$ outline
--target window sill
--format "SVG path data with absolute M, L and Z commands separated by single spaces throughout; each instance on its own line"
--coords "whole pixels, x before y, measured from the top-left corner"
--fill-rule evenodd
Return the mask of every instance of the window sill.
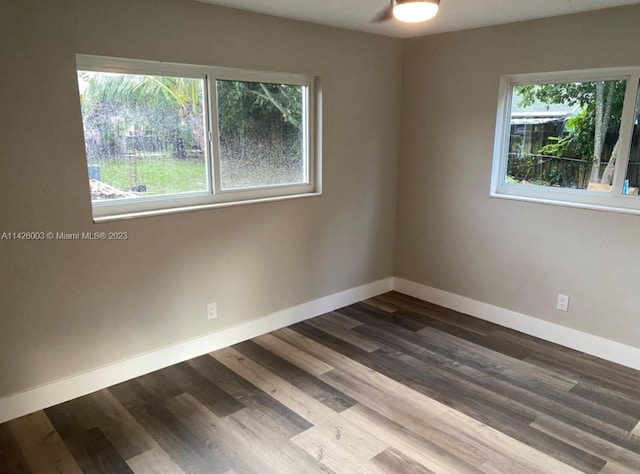
M 558 206 L 584 209 L 634 215 L 640 215 L 640 197 L 637 202 L 638 208 L 632 207 L 624 207 L 607 204 L 600 204 L 580 202 L 576 202 L 547 198 L 527 196 L 500 193 L 491 191 L 490 196 L 492 198 L 505 199 L 526 202 Z M 627 200 L 630 198 L 623 198 Z
M 238 201 L 225 202 L 204 204 L 170 208 L 141 211 L 94 217 L 93 223 L 101 223 L 115 221 L 158 216 L 198 211 L 220 208 L 280 201 L 321 196 L 323 192 L 310 192 L 291 195 L 280 196 L 260 198 Z

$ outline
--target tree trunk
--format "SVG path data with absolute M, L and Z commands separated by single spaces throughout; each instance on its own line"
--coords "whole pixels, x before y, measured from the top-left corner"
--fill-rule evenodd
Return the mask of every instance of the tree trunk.
M 620 140 L 618 139 L 612 151 L 610 159 L 603 173 L 600 183 L 603 183 L 611 185 L 613 181 L 613 177 L 615 169 L 615 166 Z
M 604 82 L 598 81 L 596 85 L 595 124 L 594 143 L 594 153 L 590 177 L 590 183 L 599 183 L 600 179 L 600 167 L 602 151 L 604 143 L 603 129 L 604 107 Z
M 261 89 L 263 90 L 264 94 L 258 94 L 270 101 L 283 115 L 285 119 L 299 130 L 302 130 L 302 126 L 301 122 L 293 117 L 288 113 L 286 109 L 268 89 L 264 84 L 260 84 Z
M 611 116 L 611 112 L 613 101 L 615 89 L 615 83 L 611 81 L 609 84 L 609 89 L 607 95 L 606 104 L 604 108 L 603 115 L 601 134 L 602 140 L 602 148 L 605 142 Z

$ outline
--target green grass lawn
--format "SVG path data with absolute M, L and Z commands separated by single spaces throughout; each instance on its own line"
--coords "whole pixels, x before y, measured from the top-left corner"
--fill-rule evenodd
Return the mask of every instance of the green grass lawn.
M 207 174 L 204 160 L 183 160 L 164 157 L 140 157 L 134 161 L 125 159 L 117 160 L 105 160 L 100 163 L 101 181 L 123 190 L 129 190 L 136 185 L 145 185 L 147 190 L 143 195 L 154 195 L 169 194 L 207 190 Z
M 178 159 L 157 155 L 153 156 L 142 156 L 136 159 L 125 159 L 104 160 L 98 163 L 100 167 L 100 181 L 124 191 L 129 191 L 135 186 L 146 186 L 146 192 L 134 191 L 143 196 L 163 195 L 207 190 L 207 173 L 204 160 Z M 222 188 L 227 189 L 294 183 L 300 182 L 303 178 L 301 163 L 294 164 L 231 160 L 221 160 Z

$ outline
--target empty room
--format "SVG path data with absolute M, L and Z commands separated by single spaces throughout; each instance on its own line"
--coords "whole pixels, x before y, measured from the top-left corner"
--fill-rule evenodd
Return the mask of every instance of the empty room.
M 640 0 L 0 0 L 0 473 L 520 473 L 639 473 L 640 464 Z

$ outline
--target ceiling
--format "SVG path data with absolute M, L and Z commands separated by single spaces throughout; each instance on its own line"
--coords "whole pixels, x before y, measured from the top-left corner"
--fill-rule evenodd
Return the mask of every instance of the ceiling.
M 436 18 L 426 23 L 417 25 L 403 24 L 394 20 L 378 23 L 370 21 L 389 5 L 389 0 L 196 0 L 203 2 L 320 24 L 396 37 L 410 37 L 478 27 L 581 12 L 625 5 L 640 4 L 640 0 L 441 0 L 441 8 Z

